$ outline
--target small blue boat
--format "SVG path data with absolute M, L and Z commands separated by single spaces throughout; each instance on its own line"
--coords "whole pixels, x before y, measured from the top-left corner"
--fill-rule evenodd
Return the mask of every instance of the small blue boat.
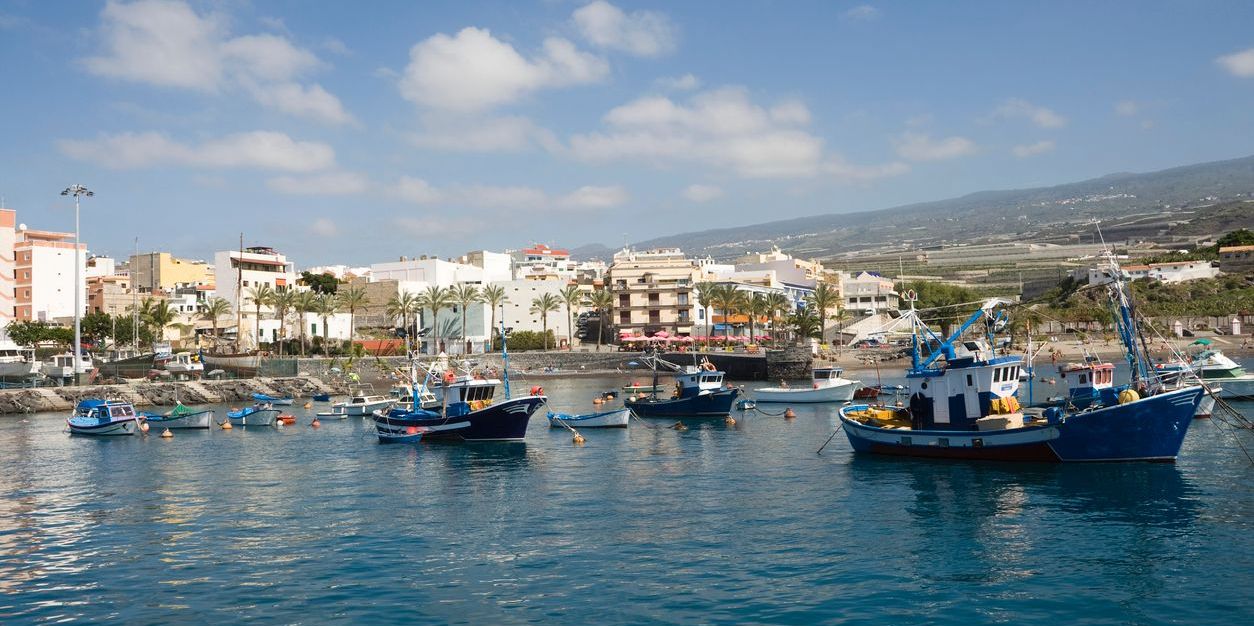
M 293 404 L 294 400 L 292 396 L 280 397 L 276 397 L 261 393 L 255 393 L 251 395 L 255 401 L 259 403 L 267 403 L 276 406 L 289 406 Z
M 661 365 L 677 371 L 674 375 L 676 390 L 672 397 L 664 398 L 655 393 L 626 399 L 624 403 L 636 416 L 643 418 L 706 419 L 724 418 L 729 417 L 740 391 L 735 387 L 724 387 L 724 372 L 718 370 L 708 361 L 700 365 L 681 367 L 663 360 L 656 356 L 649 356 L 655 369 Z
M 273 426 L 280 412 L 266 404 L 257 404 L 253 406 L 227 411 L 227 417 L 232 426 Z
M 132 435 L 137 431 L 144 418 L 136 412 L 132 404 L 121 400 L 86 399 L 79 402 L 72 417 L 66 420 L 71 434 L 98 436 L 117 436 Z
M 631 413 L 630 409 L 621 408 L 602 412 L 576 415 L 547 412 L 547 418 L 552 428 L 561 428 L 567 426 L 578 428 L 628 428 Z
M 321 393 L 323 394 L 316 394 L 312 396 L 312 400 L 318 402 L 331 402 L 331 394 Z

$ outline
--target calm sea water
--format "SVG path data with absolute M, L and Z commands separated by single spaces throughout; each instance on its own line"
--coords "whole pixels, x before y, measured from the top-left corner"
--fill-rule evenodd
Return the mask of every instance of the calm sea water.
M 733 427 L 718 423 L 677 433 L 664 422 L 612 431 L 587 430 L 582 448 L 537 415 L 524 444 L 378 445 L 368 424 L 357 418 L 310 428 L 303 408 L 298 426 L 111 439 L 68 437 L 60 415 L 0 416 L 0 623 L 93 622 L 143 624 L 251 622 L 260 624 L 509 623 L 640 623 L 1227 624 L 1248 623 L 1254 612 L 1254 469 L 1215 420 L 1195 420 L 1178 463 L 1059 466 L 939 462 L 853 457 L 842 432 L 820 456 L 814 453 L 838 425 L 833 407 L 799 407 L 795 421 L 750 414 Z M 591 410 L 590 394 L 622 384 L 623 379 L 543 381 L 555 410 Z

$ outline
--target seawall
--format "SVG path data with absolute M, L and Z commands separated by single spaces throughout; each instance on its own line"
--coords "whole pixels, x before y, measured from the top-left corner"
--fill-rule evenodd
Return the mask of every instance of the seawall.
M 87 398 L 116 398 L 126 400 L 138 406 L 173 405 L 177 400 L 189 405 L 225 402 L 251 402 L 253 393 L 262 393 L 279 396 L 308 397 L 314 394 L 337 392 L 330 384 L 313 377 L 294 377 L 290 378 L 263 378 L 228 380 L 208 380 L 181 382 L 161 382 L 126 385 L 91 385 L 76 387 L 48 387 L 0 390 L 0 414 L 69 411 L 81 400 Z

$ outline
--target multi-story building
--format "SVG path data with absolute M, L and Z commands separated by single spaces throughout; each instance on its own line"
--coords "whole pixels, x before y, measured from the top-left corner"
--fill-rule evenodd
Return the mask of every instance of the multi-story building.
M 85 274 L 87 253 L 85 244 L 74 245 L 74 234 L 26 229 L 24 225 L 17 228 L 13 251 L 15 284 L 14 282 L 15 319 L 22 320 L 50 321 L 60 318 L 74 317 L 75 289 L 78 289 L 78 301 L 86 308 Z M 79 282 L 75 285 L 75 267 L 77 263 Z
M 16 313 L 15 286 L 16 276 L 15 270 L 16 216 L 16 211 L 9 209 L 0 209 L 0 341 L 8 339 L 6 330 L 9 323 L 15 319 Z
M 605 284 L 613 296 L 613 302 L 608 323 L 617 327 L 620 332 L 647 333 L 665 330 L 680 335 L 691 335 L 695 319 L 696 304 L 693 288 L 702 273 L 696 262 L 688 258 L 677 248 L 637 251 L 625 248 L 614 256 L 613 262 L 607 271 Z
M 216 265 L 211 265 L 202 261 L 176 258 L 167 252 L 151 252 L 131 256 L 128 265 L 133 283 L 141 293 L 153 293 L 158 291 L 171 292 L 180 287 L 194 287 L 216 285 Z
M 215 254 L 215 266 L 214 282 L 216 294 L 228 301 L 239 316 L 243 332 L 239 337 L 253 337 L 255 341 L 277 336 L 278 320 L 271 319 L 273 311 L 268 305 L 260 306 L 261 320 L 256 319 L 258 309 L 249 294 L 258 287 L 265 286 L 278 292 L 295 287 L 297 278 L 293 263 L 287 260 L 286 256 L 269 247 L 255 246 L 241 250 L 220 251 Z
M 103 256 L 92 256 L 86 260 L 85 278 L 89 279 L 95 277 L 110 276 L 117 275 L 117 264 L 115 260 L 109 257 Z
M 136 296 L 131 290 L 129 277 L 120 275 L 90 276 L 86 282 L 87 294 L 87 310 L 91 313 L 105 313 L 111 315 L 124 315 L 129 314 L 131 307 L 136 303 Z
M 840 293 L 846 309 L 857 315 L 870 315 L 883 311 L 899 309 L 899 295 L 896 291 L 893 281 L 873 272 L 862 272 L 856 275 L 842 274 L 840 278 Z
M 574 280 L 576 276 L 576 264 L 571 261 L 569 252 L 564 249 L 552 248 L 545 244 L 538 244 L 513 253 L 514 265 L 514 278 L 521 280 Z
M 570 284 L 564 280 L 545 280 L 519 279 L 510 281 L 502 281 L 493 284 L 504 288 L 506 300 L 496 314 L 496 319 L 516 331 L 542 332 L 546 323 L 541 313 L 531 311 L 532 302 L 547 293 L 560 298 L 560 292 Z M 558 346 L 565 344 L 569 333 L 572 333 L 564 304 L 556 311 L 550 312 L 547 317 L 547 327 L 553 334 Z M 484 311 L 480 314 L 488 318 L 483 320 L 484 325 L 491 323 L 491 313 L 486 310 L 486 306 L 480 306 Z M 578 316 L 581 308 L 572 308 L 572 315 Z

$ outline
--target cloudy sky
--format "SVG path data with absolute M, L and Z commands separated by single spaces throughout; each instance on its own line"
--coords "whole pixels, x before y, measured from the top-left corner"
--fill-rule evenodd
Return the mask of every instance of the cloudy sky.
M 124 256 L 134 244 L 200 258 L 236 245 L 237 237 L 282 248 L 301 265 L 391 260 L 397 256 L 517 247 L 541 240 L 570 247 L 595 241 L 612 245 L 669 233 L 808 215 L 887 207 L 989 189 L 1061 183 L 1118 171 L 1140 171 L 1254 154 L 1254 4 L 1246 1 L 1080 2 L 662 2 L 523 0 L 446 2 L 177 1 L 57 2 L 2 0 L 0 4 L 0 194 L 30 227 L 72 229 L 72 205 L 56 194 L 69 183 L 84 183 L 98 194 L 84 206 L 84 237 L 95 252 Z

